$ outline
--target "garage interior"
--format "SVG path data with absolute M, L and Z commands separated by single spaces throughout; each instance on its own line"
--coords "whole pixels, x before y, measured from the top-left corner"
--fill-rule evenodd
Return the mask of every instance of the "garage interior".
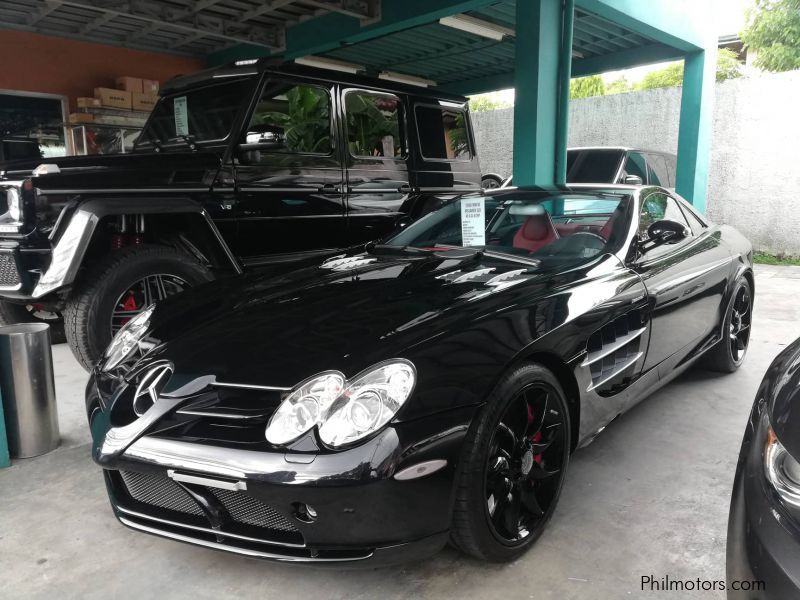
M 65 598 L 232 596 L 298 597 L 323 594 L 329 598 L 422 597 L 603 598 L 638 593 L 640 576 L 655 573 L 723 580 L 728 502 L 741 435 L 757 386 L 774 355 L 800 334 L 800 316 L 795 299 L 800 292 L 800 268 L 761 268 L 756 271 L 755 323 L 747 366 L 728 378 L 694 368 L 613 423 L 597 441 L 575 454 L 559 509 L 543 539 L 518 562 L 501 566 L 478 563 L 449 549 L 422 563 L 375 571 L 311 570 L 247 560 L 134 533 L 116 523 L 91 456 L 83 397 L 86 376 L 65 345 L 53 346 L 62 443 L 55 452 L 0 469 L 0 564 L 15 566 L 3 572 L 8 597 L 50 597 L 54 588 Z M 565 183 L 569 78 L 676 59 L 685 60 L 678 152 L 677 191 L 701 211 L 705 209 L 716 42 L 704 7 L 688 0 L 529 0 L 429 0 L 422 2 L 383 0 L 171 0 L 10 0 L 0 2 L 0 51 L 9 58 L 0 76 L 0 91 L 62 101 L 64 116 L 80 112 L 76 100 L 118 74 L 157 80 L 211 66 L 269 56 L 339 66 L 466 95 L 515 87 L 514 177 L 518 186 L 544 186 Z M 476 23 L 490 31 L 475 33 Z

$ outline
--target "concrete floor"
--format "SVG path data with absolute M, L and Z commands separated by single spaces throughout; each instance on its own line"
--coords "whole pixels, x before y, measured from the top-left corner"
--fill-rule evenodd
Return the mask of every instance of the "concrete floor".
M 590 598 L 654 597 L 639 588 L 642 575 L 680 579 L 724 579 L 724 554 L 730 489 L 743 430 L 757 386 L 773 357 L 800 334 L 800 267 L 758 267 L 755 314 L 750 351 L 745 365 L 734 375 L 721 376 L 698 370 L 690 371 L 616 421 L 593 444 L 575 454 L 561 502 L 547 532 L 529 553 L 511 565 L 487 565 L 470 559 L 449 548 L 429 560 L 400 568 L 364 571 L 330 571 L 266 563 L 202 549 L 130 531 L 116 523 L 108 504 L 100 474 L 89 458 L 89 436 L 82 409 L 85 375 L 63 345 L 54 348 L 57 390 L 63 443 L 58 450 L 38 458 L 15 461 L 11 468 L 0 471 L 0 574 L 3 598 L 167 598 L 192 596 L 196 598 L 410 598 Z M 698 592 L 690 597 L 721 598 L 722 593 Z

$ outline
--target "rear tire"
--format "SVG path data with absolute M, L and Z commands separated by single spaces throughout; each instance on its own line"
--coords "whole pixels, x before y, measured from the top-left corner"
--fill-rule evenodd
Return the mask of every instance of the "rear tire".
M 556 507 L 564 481 L 570 453 L 570 416 L 565 394 L 553 373 L 541 365 L 532 363 L 521 365 L 503 377 L 487 400 L 486 405 L 470 428 L 465 440 L 456 480 L 457 488 L 450 539 L 452 544 L 464 552 L 480 559 L 493 562 L 507 562 L 517 558 L 528 550 L 542 534 Z
M 730 304 L 725 313 L 722 330 L 723 338 L 718 344 L 708 351 L 701 363 L 709 370 L 725 373 L 731 373 L 735 371 L 743 364 L 749 344 L 750 334 L 750 328 L 752 321 L 752 290 L 747 277 L 741 277 L 736 283 Z
M 20 304 L 4 301 L 0 301 L 0 325 L 12 325 L 22 323 L 47 323 L 50 327 L 50 337 L 52 345 L 66 342 L 64 324 L 62 314 L 46 311 L 38 311 L 34 304 Z
M 81 274 L 68 301 L 64 314 L 66 336 L 73 354 L 85 369 L 90 370 L 99 360 L 112 338 L 112 315 L 121 308 L 120 301 L 128 295 L 135 306 L 130 307 L 132 315 L 134 310 L 142 310 L 151 300 L 152 296 L 136 299 L 132 296 L 134 288 L 139 289 L 145 278 L 159 276 L 175 283 L 162 295 L 170 295 L 188 287 L 192 287 L 213 279 L 209 270 L 190 256 L 173 248 L 156 245 L 139 245 L 116 251 L 93 265 Z M 114 321 L 117 328 L 123 323 L 117 316 Z

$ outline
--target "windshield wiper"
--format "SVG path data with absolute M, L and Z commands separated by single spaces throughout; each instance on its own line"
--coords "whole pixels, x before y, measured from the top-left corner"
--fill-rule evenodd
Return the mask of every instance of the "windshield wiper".
M 432 250 L 428 249 L 420 248 L 407 245 L 403 246 L 398 246 L 387 244 L 374 244 L 367 248 L 368 252 L 376 254 L 421 254 L 428 255 L 432 253 Z

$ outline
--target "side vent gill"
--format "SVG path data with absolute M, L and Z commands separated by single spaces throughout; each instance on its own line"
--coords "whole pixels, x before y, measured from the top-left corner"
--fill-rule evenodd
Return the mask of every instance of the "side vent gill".
M 613 394 L 630 384 L 632 373 L 632 369 L 643 353 L 641 346 L 642 335 L 646 330 L 642 323 L 640 310 L 633 310 L 611 322 L 592 334 L 587 344 L 587 356 L 581 366 L 590 368 L 592 384 L 587 391 L 595 390 L 600 394 Z

